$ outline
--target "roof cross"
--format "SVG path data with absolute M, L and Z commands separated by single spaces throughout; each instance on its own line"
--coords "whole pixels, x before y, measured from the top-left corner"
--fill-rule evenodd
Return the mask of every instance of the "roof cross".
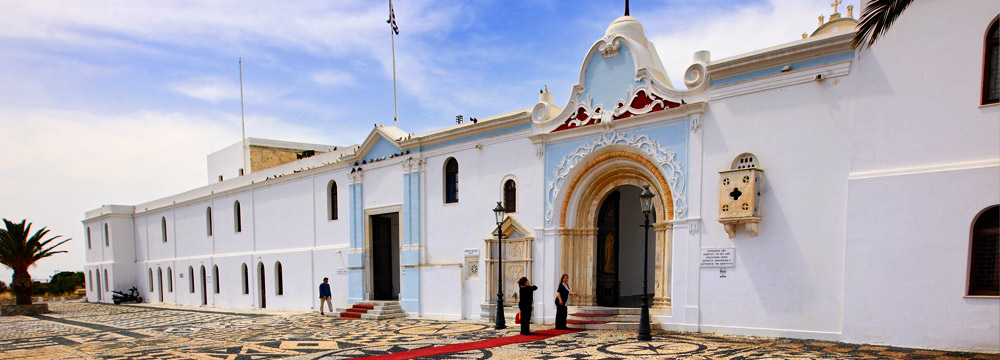
M 843 3 L 839 0 L 834 0 L 831 4 L 830 6 L 834 8 L 834 12 L 835 14 L 838 13 L 837 6 Z

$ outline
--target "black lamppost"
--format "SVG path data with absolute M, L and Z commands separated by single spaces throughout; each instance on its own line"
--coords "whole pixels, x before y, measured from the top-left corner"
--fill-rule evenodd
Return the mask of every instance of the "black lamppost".
M 644 341 L 652 340 L 649 315 L 649 303 L 647 286 L 648 282 L 648 231 L 651 226 L 649 220 L 649 216 L 653 209 L 653 201 L 654 195 L 649 189 L 649 185 L 644 185 L 644 189 L 640 195 L 640 202 L 644 218 L 644 241 L 643 292 L 643 302 L 641 312 L 640 324 L 638 332 L 637 340 Z
M 505 218 L 505 209 L 499 200 L 496 207 L 492 210 L 495 214 L 497 226 L 498 248 L 498 288 L 496 310 L 495 329 L 499 330 L 506 328 L 503 306 L 503 287 L 502 254 L 502 240 L 503 236 L 502 231 L 501 224 Z

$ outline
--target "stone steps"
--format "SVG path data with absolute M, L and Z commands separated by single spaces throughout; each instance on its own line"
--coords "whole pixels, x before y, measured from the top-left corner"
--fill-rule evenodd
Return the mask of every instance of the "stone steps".
M 636 331 L 639 327 L 641 309 L 637 308 L 616 308 L 602 307 L 582 306 L 573 308 L 567 318 L 567 325 L 573 328 L 581 328 L 591 330 L 617 330 Z M 651 329 L 658 329 L 658 324 L 651 324 Z
M 353 304 L 352 308 L 337 308 L 340 318 L 347 319 L 381 320 L 406 317 L 407 315 L 400 306 L 398 301 L 364 301 Z

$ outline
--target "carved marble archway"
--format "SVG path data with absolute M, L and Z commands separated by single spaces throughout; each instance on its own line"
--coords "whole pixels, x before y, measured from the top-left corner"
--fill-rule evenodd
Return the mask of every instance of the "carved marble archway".
M 654 164 L 640 154 L 623 149 L 603 153 L 588 161 L 567 188 L 561 212 L 561 273 L 571 274 L 570 286 L 581 295 L 571 299 L 571 305 L 596 305 L 596 270 L 595 266 L 597 235 L 596 215 L 604 199 L 613 191 L 624 186 L 636 186 L 651 185 L 650 189 L 655 195 L 654 202 L 656 209 L 654 223 L 655 241 L 655 255 L 653 287 L 653 308 L 664 308 L 670 305 L 669 283 L 670 267 L 670 227 L 668 222 L 674 215 L 672 194 L 662 173 Z

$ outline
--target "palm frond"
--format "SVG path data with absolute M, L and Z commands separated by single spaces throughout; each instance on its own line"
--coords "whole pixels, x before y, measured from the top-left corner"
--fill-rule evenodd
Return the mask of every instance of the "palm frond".
M 55 248 L 70 240 L 69 238 L 60 241 L 48 247 L 51 242 L 61 239 L 61 235 L 45 239 L 50 230 L 44 227 L 32 234 L 31 229 L 32 224 L 24 220 L 18 224 L 6 219 L 3 219 L 5 229 L 0 229 L 0 263 L 16 270 L 25 270 L 40 259 L 60 253 L 68 252 L 63 250 L 55 251 Z
M 859 20 L 858 29 L 852 42 L 852 47 L 857 48 L 863 45 L 869 49 L 881 37 L 886 34 L 894 22 L 912 2 L 914 0 L 869 0 Z

